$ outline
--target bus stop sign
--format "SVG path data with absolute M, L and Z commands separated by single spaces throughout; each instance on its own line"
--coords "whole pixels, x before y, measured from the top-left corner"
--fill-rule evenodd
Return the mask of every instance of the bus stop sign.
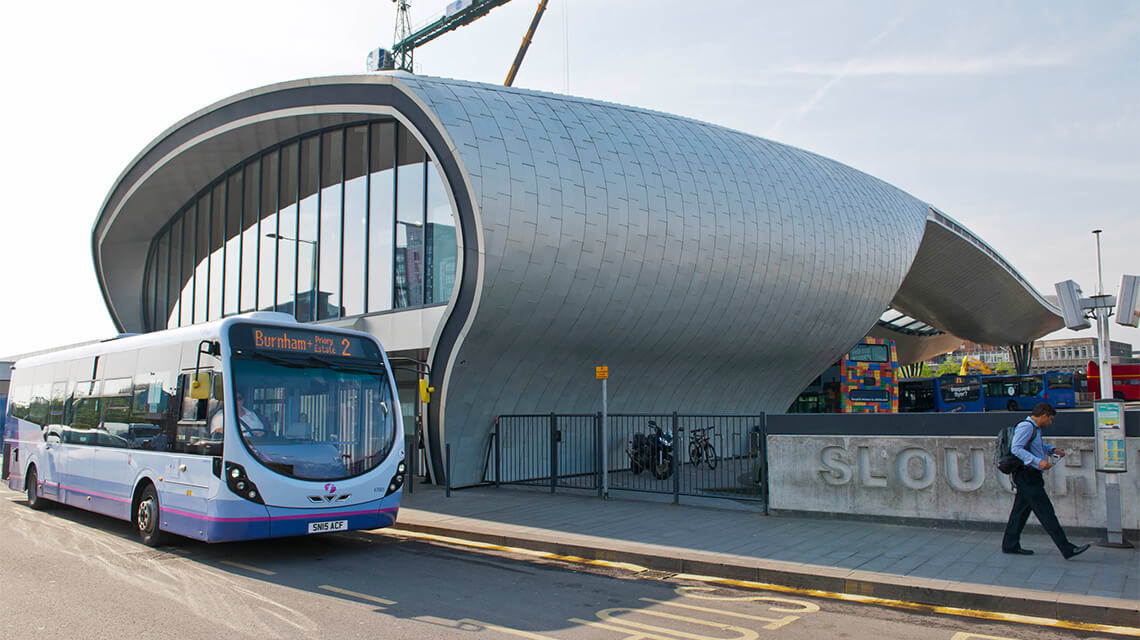
M 1127 471 L 1125 449 L 1124 406 L 1122 402 L 1114 400 L 1097 400 L 1094 407 L 1096 446 L 1096 471 L 1111 473 L 1122 473 Z

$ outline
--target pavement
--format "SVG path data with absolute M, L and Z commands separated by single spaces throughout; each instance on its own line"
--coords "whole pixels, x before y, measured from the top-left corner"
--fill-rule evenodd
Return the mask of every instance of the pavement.
M 1049 538 L 1032 521 L 1022 538 L 1022 547 L 1037 551 L 1032 557 L 1000 553 L 1000 531 L 901 525 L 796 516 L 767 516 L 755 509 L 681 505 L 624 498 L 601 499 L 595 496 L 563 492 L 552 494 L 524 487 L 479 487 L 453 491 L 449 498 L 441 488 L 417 484 L 411 494 L 405 490 L 396 528 L 557 554 L 636 564 L 655 571 L 694 574 L 923 604 L 1140 628 L 1140 550 L 1095 546 L 1074 559 L 1064 560 Z M 1096 540 L 1071 536 L 1077 544 Z

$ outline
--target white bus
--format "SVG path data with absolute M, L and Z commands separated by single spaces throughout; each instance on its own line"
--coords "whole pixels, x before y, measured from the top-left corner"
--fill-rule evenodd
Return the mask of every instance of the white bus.
M 54 501 L 133 521 L 144 544 L 161 545 L 168 533 L 210 542 L 377 528 L 395 523 L 405 473 L 403 428 L 391 366 L 379 343 L 367 333 L 300 324 L 285 314 L 258 312 L 190 327 L 121 338 L 24 359 L 14 365 L 4 429 L 2 475 L 10 488 L 26 492 L 28 505 L 39 510 Z

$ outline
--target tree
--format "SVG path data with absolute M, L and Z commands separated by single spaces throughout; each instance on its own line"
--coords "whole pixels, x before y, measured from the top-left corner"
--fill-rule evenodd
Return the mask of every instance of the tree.
M 932 376 L 939 376 L 947 374 L 957 374 L 960 369 L 962 362 L 962 358 L 947 358 L 944 362 L 934 367 L 932 371 Z

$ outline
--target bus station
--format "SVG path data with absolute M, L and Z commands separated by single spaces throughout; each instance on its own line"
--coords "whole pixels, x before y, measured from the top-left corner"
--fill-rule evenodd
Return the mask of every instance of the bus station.
M 1070 453 L 1046 479 L 1058 516 L 1072 535 L 1102 541 L 1097 562 L 1134 558 L 1140 518 L 1140 367 L 1108 339 L 1108 318 L 1133 329 L 1140 321 L 1140 277 L 1125 275 L 1117 295 L 1084 295 L 1073 280 L 1042 292 L 979 234 L 941 208 L 860 169 L 795 146 L 678 114 L 510 85 L 546 3 L 542 1 L 505 86 L 415 73 L 390 66 L 409 50 L 376 50 L 369 73 L 300 78 L 245 89 L 171 122 L 123 167 L 94 216 L 89 244 L 100 294 L 119 336 L 2 363 L 3 481 L 37 511 L 60 503 L 122 520 L 152 548 L 180 538 L 215 546 L 338 532 L 354 543 L 388 538 L 574 563 L 705 580 L 843 594 L 966 611 L 977 607 L 1131 632 L 1133 574 L 1105 567 L 1112 588 L 1067 591 L 1060 583 L 1006 597 L 982 556 L 1015 493 L 1011 478 L 994 468 L 994 435 L 1044 401 L 1060 410 L 1047 438 Z M 965 356 L 959 370 L 931 374 L 928 361 L 965 343 L 1004 348 L 1012 355 L 1011 371 Z M 1090 316 L 1098 322 L 1098 342 L 1042 347 L 1039 340 L 1061 329 L 1087 328 Z M 943 581 L 941 558 L 921 545 L 945 545 L 974 564 Z M 331 583 L 311 587 L 388 608 L 399 601 Z M 288 568 L 218 560 L 291 588 Z M 464 0 L 449 5 L 435 30 L 496 1 Z M 467 616 L 456 624 L 531 638 L 549 636 Z M 868 537 L 855 566 L 840 530 Z M 657 522 L 637 541 L 612 522 Z M 898 567 L 890 546 L 908 547 L 920 565 Z M 724 535 L 700 528 L 702 507 Z M 772 515 L 753 533 L 749 518 Z M 900 588 L 891 570 L 914 579 Z

